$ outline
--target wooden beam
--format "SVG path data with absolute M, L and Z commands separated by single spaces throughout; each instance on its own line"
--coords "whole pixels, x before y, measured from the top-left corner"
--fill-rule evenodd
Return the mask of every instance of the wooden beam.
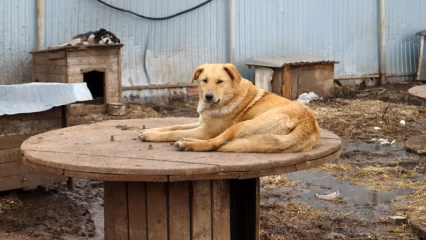
M 418 67 L 416 75 L 416 80 L 420 80 L 420 76 L 421 70 L 422 61 L 424 45 L 424 35 L 421 35 L 420 38 L 420 49 L 418 63 Z
M 44 48 L 44 0 L 37 0 L 37 10 L 38 28 L 38 49 L 41 50 Z
M 154 85 L 138 86 L 134 86 L 122 87 L 123 92 L 124 91 L 129 90 L 136 90 L 153 89 L 157 89 L 176 88 L 190 88 L 197 87 L 197 85 L 189 84 L 157 84 L 159 85 Z
M 385 17 L 385 0 L 379 0 L 380 21 L 380 76 L 381 80 L 380 81 L 381 85 L 385 84 L 386 82 L 386 53 L 385 42 L 386 44 L 385 35 L 386 24 Z

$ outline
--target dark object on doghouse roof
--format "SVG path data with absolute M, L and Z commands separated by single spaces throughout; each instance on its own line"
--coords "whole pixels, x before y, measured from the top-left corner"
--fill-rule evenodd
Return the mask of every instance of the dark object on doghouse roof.
M 417 33 L 415 33 L 417 34 L 415 35 L 422 36 L 426 35 L 426 30 L 422 30 L 424 31 L 421 31 Z
M 301 65 L 314 64 L 329 63 L 333 63 L 335 64 L 340 62 L 332 60 L 327 59 L 323 59 L 314 57 L 300 56 L 292 56 L 288 57 L 284 56 L 272 56 L 270 57 L 253 58 L 247 59 L 246 64 L 250 66 L 259 66 L 275 68 L 280 68 L 286 65 Z
M 30 54 L 45 52 L 50 52 L 58 50 L 64 50 L 68 51 L 79 50 L 89 49 L 104 48 L 120 48 L 124 46 L 124 44 L 95 44 L 93 45 L 85 45 L 69 46 L 51 47 L 50 47 L 47 49 L 31 51 Z
M 6 85 L 0 85 L 0 116 L 5 115 L 12 115 L 16 114 L 40 112 L 45 111 L 57 106 L 65 105 L 81 101 L 87 101 L 93 99 L 91 94 L 85 83 L 27 83 L 29 84 Z

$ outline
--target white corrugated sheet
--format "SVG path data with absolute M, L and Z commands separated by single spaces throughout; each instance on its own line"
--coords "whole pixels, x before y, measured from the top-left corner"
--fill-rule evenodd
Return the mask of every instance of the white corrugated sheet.
M 86 83 L 27 83 L 29 84 L 7 85 L 0 86 L 0 116 L 5 115 L 10 115 L 24 113 L 29 113 L 45 111 L 51 109 L 52 107 L 65 105 L 80 101 L 84 101 L 93 100 L 91 93 L 87 87 Z

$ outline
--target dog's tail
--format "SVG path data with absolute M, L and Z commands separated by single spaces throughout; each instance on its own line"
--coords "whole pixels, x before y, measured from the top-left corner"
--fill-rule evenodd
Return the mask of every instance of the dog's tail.
M 298 152 L 311 150 L 315 146 L 318 141 L 319 137 L 319 131 L 311 134 L 304 130 L 300 127 L 296 127 L 293 131 L 288 134 L 284 135 L 275 135 L 271 134 L 261 135 L 255 135 L 249 136 L 242 138 L 235 139 L 219 147 L 218 151 L 223 152 L 248 152 L 257 153 L 288 152 Z

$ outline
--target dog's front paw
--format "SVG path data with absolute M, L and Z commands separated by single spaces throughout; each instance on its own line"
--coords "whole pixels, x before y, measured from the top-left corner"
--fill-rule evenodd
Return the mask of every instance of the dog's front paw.
M 155 135 L 156 134 L 155 131 L 145 130 L 146 131 L 142 131 L 139 135 L 138 138 L 143 142 L 147 142 L 154 141 Z
M 182 151 L 189 151 L 193 150 L 188 146 L 188 140 L 184 138 L 183 139 L 179 139 L 181 140 L 176 141 L 174 145 L 177 150 Z

